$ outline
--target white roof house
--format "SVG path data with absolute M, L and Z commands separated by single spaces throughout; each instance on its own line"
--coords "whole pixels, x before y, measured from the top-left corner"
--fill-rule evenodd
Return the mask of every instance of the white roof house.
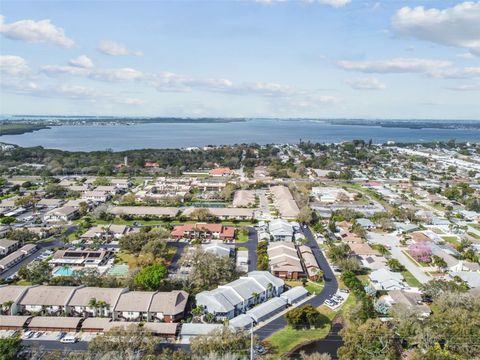
M 380 269 L 372 272 L 368 275 L 375 289 L 380 290 L 393 290 L 397 289 L 400 290 L 406 287 L 403 283 L 404 279 L 401 273 L 393 272 L 389 270 L 385 269 Z
M 279 241 L 279 240 L 284 241 L 293 241 L 294 230 L 293 226 L 287 221 L 283 219 L 275 219 L 270 222 L 268 226 L 270 234 L 273 236 L 274 240 Z
M 237 315 L 246 311 L 253 304 L 267 300 L 271 296 L 279 296 L 283 291 L 284 281 L 275 277 L 267 271 L 254 271 L 249 273 L 246 277 L 242 277 L 230 283 L 220 286 L 216 289 L 209 291 L 203 291 L 196 295 L 196 300 L 197 306 L 202 306 L 205 313 L 212 313 L 219 319 L 231 319 Z
M 225 244 L 222 240 L 212 240 L 210 243 L 202 245 L 202 249 L 206 252 L 209 252 L 214 254 L 220 257 L 230 257 L 232 253 L 233 249 L 234 248 L 230 245 Z

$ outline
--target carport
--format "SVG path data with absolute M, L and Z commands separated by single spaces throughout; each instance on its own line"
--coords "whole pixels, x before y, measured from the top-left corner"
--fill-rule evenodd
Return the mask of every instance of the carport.
M 83 318 L 75 317 L 53 317 L 40 316 L 36 317 L 34 316 L 28 325 L 28 329 L 34 331 L 44 331 L 75 332 L 79 329 L 80 323 Z
M 32 316 L 25 316 L 5 315 L 0 315 L 0 330 L 21 330 L 26 327 L 26 324 L 31 317 Z

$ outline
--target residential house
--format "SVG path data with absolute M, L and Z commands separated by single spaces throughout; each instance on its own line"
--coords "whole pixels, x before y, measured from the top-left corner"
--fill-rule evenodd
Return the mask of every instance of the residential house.
M 375 224 L 373 222 L 366 218 L 359 218 L 355 220 L 357 224 L 361 227 L 366 230 L 371 230 L 376 228 Z
M 292 224 L 287 221 L 283 219 L 273 219 L 268 225 L 268 230 L 274 241 L 293 241 L 294 237 L 294 228 Z
M 3 257 L 18 249 L 20 243 L 17 241 L 5 239 L 0 239 L 0 257 Z
M 270 193 L 272 194 L 274 207 L 276 207 L 282 218 L 289 219 L 296 219 L 298 216 L 300 211 L 288 187 L 281 185 L 270 187 Z
M 111 192 L 96 190 L 97 189 L 90 191 L 88 191 L 84 192 L 81 197 L 83 201 L 92 201 L 98 203 L 104 203 L 108 200 L 109 200 L 111 196 Z
M 2 272 L 10 268 L 18 263 L 28 256 L 35 252 L 37 250 L 37 246 L 34 244 L 28 244 L 26 245 L 25 245 L 21 248 L 0 259 L 0 272 Z
M 311 248 L 305 245 L 301 245 L 298 249 L 299 252 L 303 261 L 304 266 L 306 270 L 306 273 L 309 279 L 315 281 L 319 280 L 320 276 L 318 275 L 321 273 L 321 269 L 315 257 Z
M 76 290 L 67 304 L 69 312 L 72 316 L 95 317 L 107 317 L 112 318 L 114 311 L 114 309 L 119 299 L 120 295 L 128 291 L 128 288 L 110 288 L 88 287 L 84 287 Z
M 63 206 L 63 207 L 55 209 L 52 210 L 47 212 L 44 217 L 44 221 L 49 222 L 63 222 L 65 223 L 70 221 L 76 218 L 80 215 L 79 210 L 77 207 L 67 206 Z
M 228 245 L 219 240 L 214 240 L 209 243 L 205 244 L 202 244 L 202 247 L 203 251 L 212 253 L 220 257 L 231 257 L 234 251 L 234 247 L 232 245 Z
M 283 291 L 284 285 L 284 281 L 265 271 L 254 271 L 248 273 L 246 277 L 241 277 L 233 282 L 221 286 L 211 291 L 204 291 L 196 295 L 196 304 L 203 308 L 205 314 L 210 313 L 214 315 L 217 320 L 231 319 L 236 316 L 245 312 L 254 305 L 263 302 L 272 297 L 279 296 Z
M 26 314 L 28 315 L 35 314 L 57 315 L 56 316 L 68 315 L 68 304 L 74 293 L 79 287 L 69 286 L 51 286 L 39 285 L 41 286 L 29 287 L 18 302 L 18 310 L 20 314 Z
M 2 315 L 16 315 L 19 311 L 18 301 L 21 299 L 30 286 L 20 285 L 0 285 L 0 309 Z
M 150 320 L 148 312 L 155 292 L 151 291 L 134 291 L 130 292 L 122 293 L 114 309 L 114 319 L 124 321 L 148 321 Z
M 391 306 L 396 305 L 402 305 L 415 311 L 422 317 L 426 317 L 430 315 L 431 311 L 429 306 L 423 303 L 421 294 L 419 291 L 411 290 L 392 290 L 387 292 L 389 294 L 382 298 Z
M 230 168 L 226 167 L 217 167 L 219 168 L 215 168 L 209 171 L 209 175 L 214 176 L 229 176 L 233 174 L 234 173 Z
M 197 224 L 189 224 L 179 225 L 175 226 L 171 233 L 171 237 L 177 240 L 181 239 L 185 239 L 194 240 L 192 239 L 207 240 L 218 239 L 226 241 L 233 241 L 235 238 L 235 228 L 231 226 L 225 226 L 221 224 L 195 223 Z
M 298 279 L 304 276 L 304 272 L 299 255 L 293 243 L 289 242 L 273 242 L 268 245 L 267 252 L 269 259 L 270 271 L 277 277 L 284 279 Z
M 372 272 L 368 275 L 372 285 L 377 290 L 400 290 L 405 288 L 404 279 L 401 273 L 393 272 L 389 270 L 385 269 L 380 269 Z
M 153 296 L 148 312 L 149 312 L 150 321 L 160 321 L 169 323 L 179 321 L 184 318 L 186 308 L 188 300 L 189 294 L 184 291 L 173 290 L 169 292 L 156 292 Z

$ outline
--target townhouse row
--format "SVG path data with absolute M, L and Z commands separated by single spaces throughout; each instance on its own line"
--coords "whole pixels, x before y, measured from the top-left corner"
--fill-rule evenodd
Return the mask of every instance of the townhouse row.
M 87 317 L 99 317 L 110 318 L 115 321 L 160 322 L 175 322 L 183 319 L 188 301 L 189 294 L 183 291 L 160 292 L 148 291 L 130 291 L 126 288 L 105 288 L 80 286 L 76 287 L 70 286 L 48 286 L 42 285 L 32 286 L 6 285 L 0 287 L 1 314 L 18 315 L 35 315 L 58 316 Z
M 228 320 L 245 313 L 255 305 L 266 302 L 268 299 L 279 296 L 283 293 L 285 284 L 284 281 L 274 276 L 270 273 L 266 271 L 252 271 L 243 277 L 210 291 L 204 291 L 196 295 L 196 304 L 203 309 L 205 314 L 209 313 L 214 315 L 216 320 Z

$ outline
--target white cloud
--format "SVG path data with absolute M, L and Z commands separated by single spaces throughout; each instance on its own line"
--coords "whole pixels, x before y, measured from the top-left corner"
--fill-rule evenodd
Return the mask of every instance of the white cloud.
M 430 59 L 410 58 L 395 58 L 393 59 L 385 60 L 363 61 L 358 61 L 342 60 L 337 62 L 337 65 L 344 69 L 369 73 L 418 73 L 427 72 L 433 69 L 442 68 L 451 65 L 450 61 Z
M 6 81 L 2 81 L 1 88 L 2 92 L 8 92 L 16 94 L 24 95 L 47 98 L 57 98 L 78 101 L 86 101 L 92 103 L 116 104 L 130 106 L 136 106 L 144 104 L 144 100 L 135 98 L 125 97 L 97 90 L 93 88 L 79 85 L 74 85 L 62 84 L 55 86 L 41 86 L 34 82 L 30 81 L 14 81 L 8 80 Z
M 114 56 L 125 56 L 129 55 L 136 56 L 143 56 L 142 52 L 138 51 L 133 51 L 129 49 L 126 45 L 112 41 L 108 40 L 104 40 L 99 43 L 98 50 L 103 53 L 107 55 Z
M 50 43 L 66 48 L 70 48 L 74 46 L 74 41 L 66 36 L 63 29 L 52 24 L 50 20 L 42 20 L 38 21 L 30 20 L 20 20 L 16 22 L 8 24 L 4 21 L 5 17 L 0 15 L 0 32 L 6 37 L 13 40 L 19 40 L 34 43 L 41 43 L 45 42 Z
M 480 77 L 480 67 L 465 67 L 463 68 L 458 68 L 440 69 L 429 72 L 429 75 L 436 78 L 459 79 L 465 79 L 476 78 Z
M 86 76 L 90 74 L 90 70 L 88 69 L 75 66 L 50 65 L 46 65 L 41 68 L 41 71 L 49 76 L 55 77 L 56 76 L 61 75 L 84 76 Z
M 94 65 L 91 59 L 85 55 L 82 55 L 78 57 L 69 61 L 69 64 L 72 66 L 83 68 L 92 68 L 95 66 Z
M 442 10 L 434 8 L 426 9 L 422 6 L 414 7 L 404 7 L 398 10 L 392 19 L 392 24 L 393 28 L 398 34 L 443 45 L 469 49 L 473 53 L 480 56 L 480 1 L 467 1 Z
M 130 68 L 120 68 L 116 69 L 100 69 L 92 71 L 89 76 L 93 79 L 105 81 L 109 82 L 122 81 L 129 81 L 138 80 L 143 77 L 143 73 L 137 70 Z
M 18 76 L 25 75 L 30 73 L 30 69 L 26 61 L 22 57 L 11 55 L 0 55 L 0 71 L 4 74 L 14 76 Z
M 87 77 L 91 79 L 109 82 L 115 82 L 139 80 L 144 76 L 142 72 L 131 68 L 105 69 L 98 69 L 73 66 L 47 65 L 41 68 L 42 72 L 51 77 L 54 77 L 64 75 Z
M 386 85 L 377 78 L 373 77 L 366 77 L 364 78 L 358 78 L 346 79 L 345 78 L 344 83 L 348 85 L 354 89 L 361 90 L 382 90 L 386 88 Z

